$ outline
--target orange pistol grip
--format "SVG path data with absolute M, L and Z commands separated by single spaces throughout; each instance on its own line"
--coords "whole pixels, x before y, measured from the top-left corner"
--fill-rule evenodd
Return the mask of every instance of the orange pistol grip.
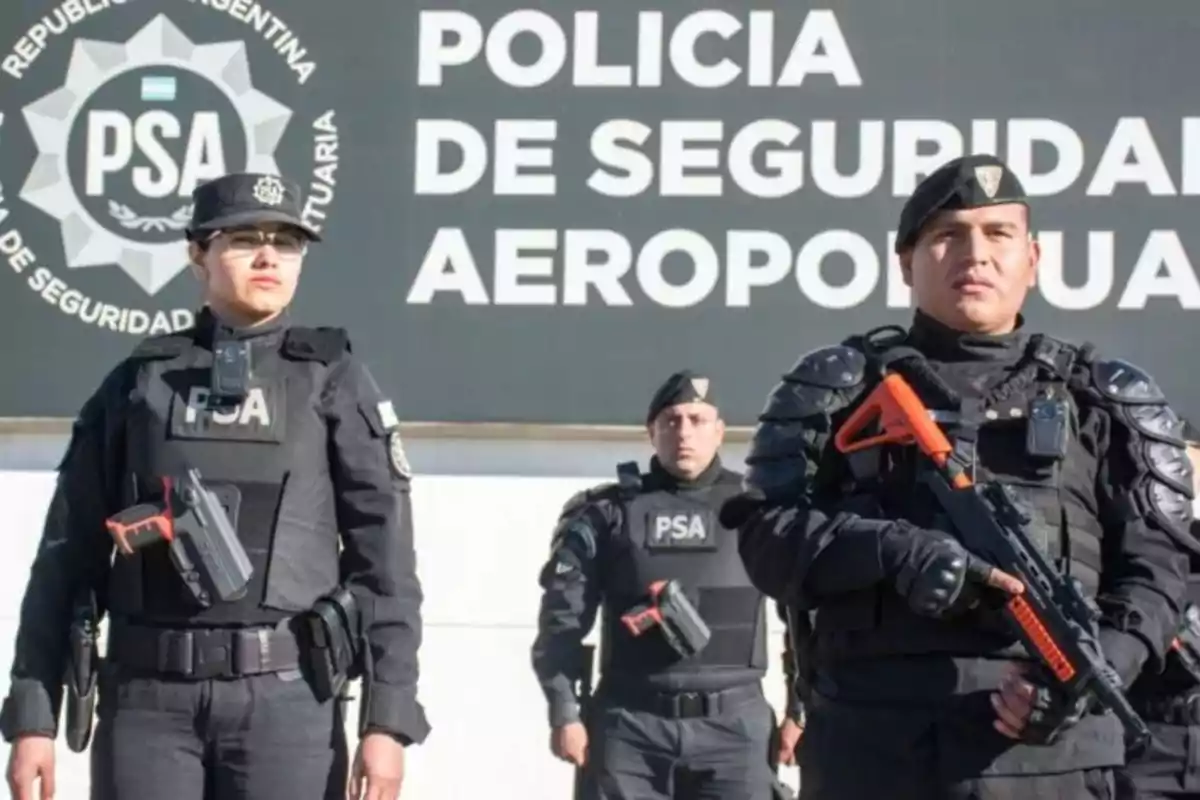
M 173 528 L 170 517 L 165 514 L 159 514 L 129 523 L 124 523 L 112 520 L 106 520 L 106 527 L 111 534 L 126 551 L 131 549 L 128 543 L 130 538 L 149 528 L 154 530 L 165 540 L 169 542 L 173 539 Z
M 645 631 L 661 620 L 660 612 L 655 608 L 650 608 L 637 613 L 629 613 L 621 617 L 622 622 L 633 636 L 639 636 Z

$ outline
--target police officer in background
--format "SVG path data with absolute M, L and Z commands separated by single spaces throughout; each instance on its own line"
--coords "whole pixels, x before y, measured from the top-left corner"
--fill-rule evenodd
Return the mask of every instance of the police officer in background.
M 635 462 L 618 465 L 618 482 L 582 492 L 566 504 L 555 531 L 550 557 L 539 576 L 544 592 L 532 657 L 534 670 L 548 700 L 553 754 L 584 769 L 588 795 L 596 800 L 652 800 L 656 798 L 710 798 L 714 800 L 768 800 L 774 777 L 769 765 L 775 714 L 763 695 L 761 680 L 767 669 L 766 615 L 764 597 L 752 586 L 737 553 L 735 532 L 719 527 L 716 509 L 739 490 L 741 475 L 724 468 L 718 454 L 725 430 L 707 378 L 684 370 L 669 377 L 652 398 L 645 423 L 655 452 L 648 473 L 641 474 Z M 575 690 L 582 643 L 602 606 L 600 680 L 594 699 L 582 710 Z M 648 613 L 657 602 L 661 618 Z
M 92 797 L 106 800 L 237 798 L 293 800 L 346 797 L 348 763 L 341 697 L 320 668 L 317 630 L 357 645 L 364 682 L 351 796 L 389 800 L 400 795 L 406 745 L 423 741 L 430 730 L 417 695 L 422 592 L 415 572 L 408 466 L 398 434 L 397 416 L 340 329 L 294 327 L 287 316 L 309 242 L 320 238 L 300 217 L 298 188 L 277 176 L 236 173 L 197 187 L 187 240 L 192 270 L 203 286 L 204 306 L 190 330 L 146 339 L 106 377 L 76 419 L 21 608 L 9 694 L 0 713 L 0 729 L 12 748 L 7 778 L 14 797 L 25 800 L 54 793 L 54 753 L 73 610 L 80 596 L 92 596 L 109 623 L 92 752 Z M 175 520 L 137 527 L 139 505 Z M 223 553 L 216 569 L 192 543 L 202 540 Z M 314 607 L 345 626 L 314 627 Z M 140 539 L 145 533 L 174 535 L 172 542 Z
M 1190 610 L 1181 627 L 1178 645 L 1169 652 L 1163 673 L 1145 669 L 1131 688 L 1130 697 L 1134 705 L 1147 721 L 1154 735 L 1151 746 L 1142 753 L 1131 753 L 1126 768 L 1118 773 L 1118 800 L 1176 800 L 1180 798 L 1200 798 L 1200 615 Z M 1200 610 L 1200 519 L 1192 522 L 1192 548 L 1187 602 L 1191 608 Z M 1185 425 L 1183 433 L 1192 465 L 1195 491 L 1200 495 L 1200 431 L 1191 419 Z
M 1134 365 L 1027 330 L 1019 310 L 1035 281 L 1039 255 L 1023 187 L 1002 161 L 978 154 L 948 162 L 923 181 L 902 208 L 895 247 L 917 308 L 910 327 L 880 329 L 804 355 L 770 394 L 747 458 L 746 492 L 722 509 L 723 524 L 740 527 L 740 550 L 755 585 L 798 611 L 814 611 L 815 674 L 800 757 L 803 799 L 904 798 L 1108 798 L 1113 790 L 1113 770 L 1125 759 L 1122 731 L 1114 716 L 1069 700 L 1014 640 L 992 603 L 1024 588 L 1018 580 L 966 553 L 922 478 L 923 463 L 912 446 L 891 445 L 845 456 L 833 446 L 833 435 L 878 382 L 882 365 L 906 377 L 955 445 L 955 462 L 977 481 L 1006 483 L 1031 514 L 1030 537 L 1056 567 L 1070 574 L 1101 609 L 1099 637 L 1104 653 L 1127 687 L 1142 669 L 1159 671 L 1183 606 L 1192 487 L 1178 421 L 1153 378 Z

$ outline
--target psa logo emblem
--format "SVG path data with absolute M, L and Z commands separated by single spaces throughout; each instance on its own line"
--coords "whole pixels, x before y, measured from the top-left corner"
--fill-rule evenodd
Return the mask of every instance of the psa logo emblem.
M 44 238 L 32 241 L 20 229 L 4 225 L 10 201 L 0 189 L 0 254 L 26 279 L 28 286 L 61 311 L 93 325 L 138 336 L 177 330 L 193 323 L 188 308 L 141 310 L 91 298 L 71 287 L 61 271 L 46 265 L 57 262 L 68 270 L 103 269 L 114 287 L 124 279 L 151 299 L 188 267 L 183 237 L 191 215 L 190 193 L 197 184 L 234 171 L 280 173 L 275 153 L 294 116 L 293 110 L 254 84 L 245 40 L 194 43 L 166 14 L 158 14 L 123 42 L 75 38 L 66 72 L 58 86 L 19 109 L 37 152 L 25 171 L 16 197 L 58 223 L 62 249 Z M 305 220 L 320 229 L 332 197 L 337 163 L 337 130 L 332 109 L 312 121 L 315 145 Z M 298 70 L 293 63 L 291 73 L 302 85 L 316 67 L 308 60 Z M 0 167 L 14 168 L 3 161 L 5 148 L 0 144 Z M 36 72 L 17 72 L 24 81 Z M 12 93 L 0 83 L 0 97 Z

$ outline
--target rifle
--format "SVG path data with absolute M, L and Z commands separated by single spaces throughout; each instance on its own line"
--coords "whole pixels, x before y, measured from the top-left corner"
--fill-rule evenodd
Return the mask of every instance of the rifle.
M 68 746 L 73 752 L 80 753 L 85 751 L 91 738 L 98 683 L 100 660 L 98 647 L 99 625 L 99 614 L 95 593 L 89 590 L 81 595 L 74 603 L 69 631 L 69 658 L 64 677 L 65 732 L 64 737 Z
M 237 600 L 244 595 L 253 572 L 253 567 L 224 509 L 214 493 L 204 485 L 197 470 L 189 468 L 179 487 L 171 477 L 163 477 L 163 502 L 142 504 L 128 508 L 106 520 L 106 526 L 123 554 L 129 555 L 142 548 L 161 541 L 169 542 L 170 558 L 195 600 L 203 607 L 210 607 L 214 596 L 221 601 Z
M 580 658 L 578 698 L 581 720 L 587 729 L 593 690 L 594 647 L 590 645 L 583 645 Z M 586 778 L 587 765 L 576 768 L 574 776 L 573 800 L 585 800 L 587 787 Z
M 1125 695 L 1119 675 L 1105 659 L 1096 634 L 1100 613 L 1081 593 L 1076 583 L 1060 575 L 1030 542 L 1026 532 L 1031 517 L 1018 507 L 1010 487 L 996 483 L 977 485 L 951 457 L 954 448 L 910 385 L 899 374 L 889 373 L 835 434 L 835 446 L 843 455 L 886 443 L 914 445 L 937 467 L 927 476 L 930 486 L 965 548 L 995 567 L 1021 580 L 1025 592 L 1008 598 L 1002 612 L 1011 629 L 1028 652 L 1038 658 L 1073 700 L 1088 695 L 1117 716 L 1134 748 L 1142 747 L 1150 739 L 1150 732 Z M 853 437 L 877 424 L 881 432 L 857 440 Z

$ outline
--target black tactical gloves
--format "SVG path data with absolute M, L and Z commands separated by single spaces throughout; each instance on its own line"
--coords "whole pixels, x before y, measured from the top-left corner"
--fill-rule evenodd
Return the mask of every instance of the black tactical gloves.
M 991 571 L 990 566 L 967 551 L 956 539 L 940 531 L 921 529 L 903 523 L 883 537 L 881 552 L 885 572 L 892 577 L 895 588 L 914 612 L 928 617 L 941 618 L 970 608 L 980 598 L 975 588 L 986 582 Z

